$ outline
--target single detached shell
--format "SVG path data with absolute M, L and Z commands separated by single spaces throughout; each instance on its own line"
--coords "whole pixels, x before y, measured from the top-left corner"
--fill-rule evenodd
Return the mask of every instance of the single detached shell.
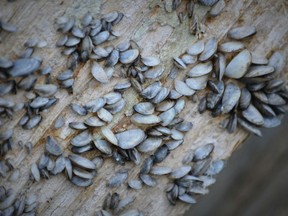
M 0 57 L 0 68 L 2 68 L 7 69 L 12 67 L 14 63 L 13 62 L 13 61 L 4 57 Z
M 154 157 L 152 156 L 148 157 L 144 160 L 144 161 L 141 168 L 140 173 L 141 174 L 148 174 L 150 171 L 154 163 Z
M 241 26 L 243 27 L 239 27 L 229 30 L 228 34 L 228 38 L 229 36 L 230 38 L 238 40 L 243 39 L 252 35 L 256 34 L 256 28 L 253 26 Z
M 279 126 L 281 123 L 281 119 L 280 119 L 277 117 L 271 117 L 267 118 L 264 118 L 264 122 L 262 126 L 262 127 L 269 128 L 273 128 Z
M 187 132 L 192 129 L 193 125 L 191 122 L 187 122 L 185 121 L 181 123 L 180 122 L 177 126 L 176 124 L 175 130 L 176 129 L 181 132 Z
M 172 107 L 174 106 L 175 102 L 171 100 L 166 100 L 162 102 L 158 104 L 157 103 L 156 110 L 158 111 L 162 111 L 160 112 L 166 111 Z
M 227 66 L 224 74 L 228 77 L 238 79 L 244 76 L 248 69 L 251 63 L 252 57 L 251 59 L 251 55 L 249 51 L 245 49 L 246 50 L 241 51 L 237 56 L 235 56 Z
M 210 166 L 206 172 L 207 175 L 215 175 L 221 172 L 224 167 L 225 163 L 223 160 L 216 160 L 218 161 L 213 161 Z
M 111 187 L 117 187 L 121 185 L 126 180 L 128 176 L 128 171 L 126 170 L 121 170 L 117 172 L 115 176 L 109 179 L 108 186 Z
M 97 35 L 92 38 L 93 43 L 96 45 L 102 44 L 103 43 L 108 40 L 108 39 L 110 35 L 111 34 L 107 31 L 103 31 L 97 34 Z
M 216 3 L 215 3 L 209 12 L 210 16 L 214 17 L 219 15 L 225 7 L 226 5 L 224 0 L 220 0 Z
M 64 35 L 60 37 L 56 43 L 56 46 L 64 46 L 64 45 L 67 41 L 68 40 L 68 36 L 66 35 Z
M 80 187 L 87 187 L 89 186 L 94 182 L 90 179 L 84 179 L 77 176 L 73 176 L 71 180 L 72 183 Z
M 264 123 L 264 119 L 260 112 L 251 104 L 250 104 L 246 110 L 242 111 L 242 114 L 245 119 L 252 123 L 256 125 L 262 125 Z
M 170 92 L 170 89 L 165 87 L 162 87 L 158 94 L 152 99 L 152 101 L 154 104 L 158 104 L 163 101 L 167 98 Z
M 0 97 L 0 107 L 11 108 L 13 108 L 15 106 L 15 102 L 13 100 L 9 99 L 5 99 L 2 97 Z
M 144 89 L 141 93 L 141 94 L 144 98 L 151 99 L 155 97 L 160 91 L 162 87 L 162 86 L 161 82 L 157 81 L 158 82 L 155 82 L 150 85 Z
M 195 66 L 189 71 L 187 75 L 190 77 L 197 77 L 202 76 L 208 74 L 212 71 L 213 67 L 213 66 L 211 61 L 209 61 L 205 63 L 200 63 Z
M 252 92 L 252 94 L 254 97 L 255 98 L 260 101 L 264 103 L 268 104 L 268 99 L 267 95 L 263 92 L 262 91 L 258 91 L 256 92 Z
M 87 130 L 86 130 L 82 132 L 76 136 L 71 140 L 71 143 L 73 146 L 80 147 L 84 146 L 90 143 L 92 139 L 90 132 Z
M 156 175 L 164 175 L 168 174 L 172 172 L 172 168 L 168 167 L 153 166 L 150 172 L 150 173 Z
M 135 111 L 143 115 L 150 115 L 154 113 L 154 105 L 152 103 L 148 102 L 142 102 L 140 103 L 139 103 L 135 105 L 133 106 L 135 107 L 133 107 Z
M 0 135 L 0 141 L 5 141 L 11 138 L 13 134 L 14 130 L 12 129 L 3 129 L 5 130 L 1 130 Z
M 188 96 L 192 96 L 195 92 L 195 90 L 194 90 L 189 87 L 188 86 L 185 82 L 181 81 L 176 79 L 174 82 L 175 90 L 182 95 Z
M 84 38 L 85 36 L 85 34 L 83 30 L 74 26 L 72 29 L 72 33 L 71 31 L 72 35 L 74 35 L 76 37 L 80 38 Z
M 174 108 L 176 112 L 176 114 L 179 114 L 181 111 L 182 113 L 182 111 L 185 107 L 185 103 L 186 103 L 184 99 L 182 98 L 180 99 L 178 99 L 175 104 Z
M 149 175 L 147 174 L 140 174 L 140 178 L 145 185 L 146 183 L 146 185 L 151 187 L 155 187 L 157 184 L 156 180 Z
M 139 50 L 135 49 L 132 49 L 125 51 L 121 53 L 120 54 L 120 59 L 119 59 L 121 63 L 125 64 L 129 64 L 133 62 L 138 56 L 139 54 Z
M 214 145 L 212 143 L 208 143 L 210 144 L 207 144 L 197 148 L 195 151 L 193 161 L 197 161 L 202 160 L 208 157 L 214 149 Z
M 35 93 L 36 93 L 43 97 L 50 97 L 54 95 L 58 90 L 57 86 L 53 84 L 36 84 L 34 88 Z
M 112 150 L 109 143 L 107 141 L 98 139 L 96 140 L 94 140 L 94 144 L 97 149 L 102 152 L 108 155 L 112 155 Z
M 129 41 L 126 41 L 119 43 L 116 48 L 120 51 L 122 52 L 128 50 L 128 49 L 130 46 L 130 42 Z
M 157 57 L 150 56 L 148 57 L 142 57 L 141 60 L 143 63 L 144 64 L 147 66 L 151 67 L 158 66 L 156 65 L 160 64 L 160 59 Z
M 61 147 L 57 141 L 53 136 L 48 136 L 46 142 L 45 147 L 47 152 L 51 154 L 52 155 L 56 156 L 60 156 L 63 152 L 62 148 Z
M 95 171 L 90 172 L 82 169 L 80 168 L 74 167 L 72 170 L 72 171 L 74 175 L 84 179 L 93 179 L 95 177 L 96 173 Z
M 106 73 L 102 67 L 96 62 L 94 62 L 92 66 L 92 74 L 95 79 L 101 83 L 108 83 L 109 81 L 108 77 Z
M 126 101 L 122 98 L 117 102 L 115 103 L 110 105 L 106 105 L 105 107 L 110 113 L 114 115 L 115 114 L 121 112 L 124 108 L 126 104 Z
M 41 65 L 41 61 L 35 58 L 23 58 L 15 61 L 13 66 L 9 72 L 9 74 L 13 77 L 25 76 L 30 74 L 34 72 L 39 69 L 40 65 Z
M 110 128 L 106 127 L 102 127 L 101 130 L 102 135 L 111 143 L 117 146 L 119 143 L 119 141 L 118 141 L 116 136 L 114 134 Z
M 111 122 L 113 118 L 113 116 L 110 112 L 103 108 L 101 108 L 98 112 L 97 110 L 97 114 L 99 118 L 105 122 Z
M 25 129 L 30 130 L 34 128 L 41 122 L 42 118 L 42 116 L 40 115 L 36 115 L 32 117 L 28 120 L 28 122 L 22 127 Z
M 217 47 L 217 41 L 215 37 L 213 37 L 209 39 L 206 43 L 203 51 L 199 57 L 199 61 L 205 61 L 209 59 L 216 53 Z
M 113 104 L 119 101 L 122 97 L 122 95 L 118 92 L 111 92 L 103 96 L 104 99 L 106 99 L 106 104 L 111 105 L 109 104 Z
M 71 161 L 74 164 L 80 167 L 85 169 L 89 169 L 93 170 L 96 169 L 96 166 L 93 162 L 86 158 L 78 155 L 72 154 L 73 155 L 69 155 L 68 157 Z
M 157 124 L 161 122 L 161 118 L 156 115 L 147 115 L 135 114 L 131 116 L 131 120 L 134 124 L 141 125 L 153 125 Z
M 174 60 L 173 61 L 175 66 L 180 69 L 186 69 L 186 65 L 185 64 L 180 58 L 176 57 L 172 59 Z
M 123 209 L 129 205 L 134 202 L 135 198 L 135 196 L 129 196 L 121 200 L 120 201 L 118 205 L 116 210 L 119 211 Z
M 100 127 L 105 125 L 105 123 L 95 116 L 91 116 L 93 117 L 90 117 L 84 121 L 84 125 L 85 124 L 90 127 Z
M 173 119 L 175 118 L 176 114 L 177 114 L 175 109 L 173 108 L 170 109 L 160 114 L 159 117 L 160 117 L 162 122 L 161 124 L 162 126 L 166 126 L 170 124 Z
M 14 25 L 10 23 L 4 22 L 2 20 L 1 25 L 1 27 L 4 31 L 13 33 L 14 32 L 18 31 L 18 28 Z
M 113 11 L 109 13 L 107 13 L 107 14 L 103 16 L 103 19 L 107 22 L 112 22 L 116 20 L 118 16 L 118 12 L 117 11 Z
M 193 78 L 189 78 L 185 80 L 186 83 L 191 89 L 196 90 L 201 90 L 206 88 L 208 79 L 208 75 L 204 75 L 204 76 L 195 77 Z
M 274 67 L 275 71 L 276 74 L 277 72 L 277 74 L 281 72 L 284 68 L 285 64 L 285 59 L 286 59 L 283 53 L 284 52 L 278 51 L 277 51 L 272 54 L 272 55 L 269 59 L 269 66 L 270 66 Z
M 102 58 L 108 57 L 109 56 L 109 52 L 107 52 L 107 50 L 105 48 L 98 46 L 97 47 L 93 49 L 93 52 L 98 56 Z
M 56 175 L 62 172 L 63 171 L 64 171 L 66 164 L 65 158 L 62 156 L 60 156 L 56 159 L 55 164 L 55 165 L 52 171 L 51 171 L 53 175 Z
M 287 104 L 286 103 L 286 102 L 280 95 L 275 93 L 270 93 L 272 94 L 267 94 L 268 102 L 271 105 L 279 106 Z
M 123 91 L 131 87 L 131 82 L 129 80 L 125 80 L 121 82 L 119 82 L 114 86 L 114 90 L 117 91 L 122 91 L 123 89 Z
M 245 77 L 249 78 L 254 77 L 263 76 L 271 73 L 274 72 L 274 67 L 270 66 L 251 66 L 245 75 Z
M 195 197 L 194 199 L 191 195 L 184 193 L 186 194 L 181 195 L 177 198 L 180 198 L 178 199 L 185 203 L 191 204 L 195 204 L 196 202 Z
M 197 62 L 197 56 L 193 56 L 188 54 L 186 54 L 182 56 L 181 59 L 184 63 L 184 64 L 188 65 L 193 64 Z
M 142 182 L 139 180 L 134 180 L 136 179 L 128 181 L 128 183 L 129 187 L 136 190 L 140 190 L 142 187 Z
M 81 116 L 84 116 L 88 114 L 87 110 L 83 107 L 80 105 L 75 103 L 71 103 L 70 106 L 71 108 L 74 112 L 75 113 Z
M 133 148 L 139 144 L 144 140 L 146 136 L 143 130 L 139 129 L 129 129 L 131 130 L 126 130 L 126 131 L 115 134 L 116 138 L 117 138 L 119 147 L 120 147 L 123 149 L 129 149 Z
M 77 130 L 83 130 L 87 129 L 87 126 L 82 122 L 70 122 L 69 125 L 70 128 Z
M 191 166 L 184 166 L 180 167 L 172 171 L 170 175 L 170 178 L 174 179 L 178 179 L 183 177 L 191 171 Z
M 255 126 L 240 118 L 238 118 L 238 122 L 245 130 L 258 136 L 261 137 L 262 135 L 261 131 L 256 127 Z
M 241 95 L 241 91 L 239 87 L 233 83 L 228 83 L 226 86 L 222 100 L 222 107 L 221 109 L 224 114 L 230 112 L 233 108 L 238 102 L 240 98 Z
M 257 53 L 253 52 L 251 53 L 252 57 L 252 63 L 258 65 L 265 65 L 269 63 L 269 61 L 264 55 Z
M 92 21 L 93 18 L 91 13 L 89 12 L 88 12 L 82 17 L 81 22 L 82 26 L 85 27 L 89 25 Z
M 244 109 L 248 108 L 249 104 L 250 106 L 251 98 L 251 93 L 245 88 L 244 87 L 241 91 L 241 97 L 240 95 L 239 105 L 240 109 Z
M 237 127 L 237 118 L 238 118 L 236 113 L 232 113 L 229 118 L 228 123 L 226 127 L 228 132 L 230 133 L 234 133 L 236 131 Z
M 35 180 L 35 181 L 39 182 L 40 180 L 40 172 L 36 164 L 34 162 L 31 167 L 31 173 L 33 177 Z
M 232 52 L 236 52 L 241 50 L 245 48 L 243 47 L 245 47 L 243 43 L 235 41 L 231 41 L 233 42 L 227 42 L 220 45 L 218 49 L 219 49 L 219 51 L 228 53 Z
M 163 67 L 159 65 L 160 66 L 158 66 L 151 68 L 144 72 L 145 79 L 146 78 L 151 79 L 155 79 L 159 77 L 163 74 L 164 70 L 164 68 Z
M 200 40 L 198 41 L 191 46 L 187 51 L 187 54 L 194 55 L 198 55 L 203 52 L 204 48 L 204 41 L 202 40 Z
M 143 152 L 149 152 L 154 150 L 158 148 L 162 143 L 162 139 L 160 138 L 149 137 L 140 144 L 137 147 L 138 151 Z
M 158 148 L 154 154 L 155 158 L 154 159 L 154 163 L 159 163 L 163 161 L 168 156 L 170 152 L 168 146 L 164 144 L 165 145 L 163 145 L 159 148 Z
M 72 36 L 69 36 L 67 42 L 66 40 L 65 46 L 69 47 L 73 47 L 79 44 L 80 43 L 80 39 L 76 37 Z
M 86 103 L 84 107 L 89 111 L 94 113 L 100 110 L 105 105 L 106 101 L 106 99 L 105 99 L 101 97 L 90 101 L 87 103 Z

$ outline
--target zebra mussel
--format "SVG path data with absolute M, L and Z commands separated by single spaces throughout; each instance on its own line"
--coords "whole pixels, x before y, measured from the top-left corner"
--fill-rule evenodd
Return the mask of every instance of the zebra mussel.
M 18 31 L 18 29 L 15 25 L 8 22 L 3 21 L 1 17 L 0 20 L 0 30 L 2 30 L 8 33 L 14 33 Z M 1 35 L 0 38 L 0 43 L 4 42 L 3 41 Z

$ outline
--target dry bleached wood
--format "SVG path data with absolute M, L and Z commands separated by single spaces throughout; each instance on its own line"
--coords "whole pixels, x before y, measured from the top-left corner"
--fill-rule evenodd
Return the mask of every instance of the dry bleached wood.
M 38 0 L 40 1 L 18 1 L 11 3 L 1 1 L 0 6 L 3 17 L 19 27 L 19 32 L 14 34 L 3 33 L 3 41 L 0 52 L 1 56 L 11 56 L 19 52 L 27 39 L 33 37 L 44 39 L 49 43 L 47 48 L 37 50 L 35 54 L 41 56 L 44 60 L 43 65 L 49 65 L 53 68 L 52 79 L 56 78 L 58 74 L 66 69 L 66 58 L 60 54 L 61 50 L 55 47 L 55 43 L 60 36 L 56 31 L 54 23 L 55 18 L 63 15 L 81 17 L 88 11 L 94 14 L 103 14 L 115 10 L 123 12 L 126 17 L 115 27 L 122 35 L 113 45 L 125 39 L 132 39 L 138 43 L 142 49 L 143 56 L 154 55 L 159 56 L 167 74 L 172 64 L 172 57 L 177 57 L 191 45 L 195 38 L 189 34 L 187 20 L 180 25 L 176 13 L 165 13 L 161 1 L 144 1 L 140 0 L 132 1 L 79 1 L 62 1 L 58 0 L 52 1 Z M 100 209 L 105 195 L 110 191 L 106 187 L 107 180 L 120 168 L 109 160 L 105 160 L 104 165 L 99 171 L 92 186 L 85 189 L 76 187 L 66 180 L 65 176 L 59 175 L 32 185 L 28 184 L 28 177 L 31 164 L 39 159 L 44 150 L 45 138 L 50 134 L 62 140 L 61 145 L 64 149 L 68 149 L 71 136 L 75 132 L 66 127 L 57 131 L 53 130 L 53 123 L 60 115 L 65 117 L 66 123 L 79 120 L 71 111 L 68 105 L 73 102 L 84 103 L 111 91 L 120 78 L 113 78 L 107 85 L 99 85 L 93 78 L 90 72 L 91 61 L 77 68 L 74 95 L 68 95 L 66 91 L 57 92 L 56 98 L 61 98 L 61 102 L 44 114 L 44 119 L 38 128 L 31 131 L 24 131 L 18 127 L 14 130 L 15 140 L 31 141 L 34 145 L 31 155 L 27 156 L 27 154 L 23 149 L 17 148 L 7 156 L 15 158 L 16 166 L 20 168 L 21 177 L 19 181 L 14 183 L 1 179 L 1 185 L 12 187 L 18 192 L 28 188 L 39 195 L 40 206 L 38 210 L 41 215 L 94 215 L 96 209 Z M 287 15 L 280 1 L 276 2 L 272 0 L 253 2 L 252 0 L 244 1 L 230 0 L 220 16 L 206 22 L 205 40 L 213 36 L 220 40 L 224 39 L 227 32 L 230 28 L 242 25 L 255 25 L 258 33 L 249 40 L 244 41 L 245 45 L 252 51 L 269 55 L 274 50 L 280 49 L 287 53 L 288 35 L 288 22 L 284 19 Z M 186 99 L 186 108 L 180 115 L 193 123 L 194 127 L 185 137 L 185 141 L 183 145 L 171 153 L 167 159 L 160 165 L 170 166 L 175 168 L 180 165 L 185 152 L 198 146 L 211 142 L 215 144 L 213 159 L 227 159 L 236 147 L 247 138 L 247 133 L 240 129 L 235 134 L 229 134 L 218 126 L 223 117 L 212 118 L 207 112 L 200 116 L 197 111 L 197 104 Z M 169 205 L 164 190 L 168 182 L 167 177 L 160 177 L 155 188 L 144 187 L 141 191 L 131 191 L 126 189 L 127 185 L 123 185 L 115 190 L 122 197 L 130 195 L 136 195 L 136 199 L 132 206 L 144 211 L 147 215 L 181 215 L 189 206 L 179 203 L 174 207 Z M 113 121 L 114 129 L 128 128 L 130 120 L 121 113 L 116 115 Z M 123 96 L 128 102 L 126 112 L 131 112 L 132 106 L 140 100 L 134 92 L 129 90 Z M 133 179 L 139 171 L 139 166 L 129 172 L 129 179 Z M 19 112 L 13 119 L 12 124 L 16 124 L 24 113 Z M 166 86 L 172 86 L 173 82 L 167 79 Z M 131 163 L 127 165 L 128 169 L 132 167 Z M 204 12 L 203 8 L 197 10 Z

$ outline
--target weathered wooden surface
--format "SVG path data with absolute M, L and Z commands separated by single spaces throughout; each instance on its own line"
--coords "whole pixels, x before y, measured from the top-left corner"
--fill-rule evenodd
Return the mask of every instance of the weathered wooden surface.
M 167 73 L 171 67 L 171 57 L 175 57 L 182 53 L 196 40 L 189 34 L 187 20 L 180 26 L 176 12 L 168 14 L 164 12 L 162 1 L 144 1 L 140 0 L 132 1 L 96 1 L 92 0 L 80 1 L 62 1 L 54 0 L 22 1 L 10 3 L 1 0 L 0 5 L 2 16 L 6 19 L 20 27 L 20 32 L 12 35 L 1 33 L 5 42 L 1 44 L 0 55 L 12 56 L 20 51 L 25 40 L 31 37 L 44 38 L 48 43 L 48 47 L 37 51 L 34 55 L 38 55 L 44 58 L 44 65 L 49 65 L 53 67 L 52 79 L 66 68 L 66 58 L 60 55 L 60 49 L 56 48 L 55 44 L 60 35 L 56 30 L 54 22 L 55 18 L 63 15 L 80 17 L 88 11 L 97 14 L 103 14 L 115 10 L 123 12 L 126 16 L 116 27 L 122 34 L 121 38 L 111 43 L 115 44 L 126 39 L 133 39 L 141 46 L 143 55 L 159 55 Z M 56 96 L 62 100 L 44 115 L 44 120 L 37 129 L 28 132 L 18 128 L 14 131 L 17 135 L 16 140 L 32 141 L 34 147 L 30 156 L 21 148 L 12 151 L 9 156 L 15 158 L 16 164 L 20 169 L 21 177 L 17 183 L 11 183 L 1 179 L 1 184 L 19 191 L 28 189 L 38 194 L 40 203 L 38 210 L 41 215 L 92 215 L 102 204 L 104 198 L 108 191 L 117 192 L 123 197 L 129 194 L 136 194 L 136 200 L 133 206 L 143 211 L 148 215 L 181 215 L 189 206 L 179 203 L 174 207 L 170 206 L 163 191 L 168 181 L 166 177 L 158 178 L 158 185 L 154 188 L 145 187 L 140 192 L 128 191 L 125 185 L 112 191 L 106 188 L 106 181 L 119 167 L 108 159 L 100 170 L 92 186 L 86 189 L 78 188 L 72 185 L 62 174 L 32 185 L 28 184 L 29 169 L 32 163 L 38 160 L 43 151 L 43 144 L 46 137 L 51 134 L 63 140 L 61 144 L 68 151 L 70 138 L 75 132 L 66 127 L 57 131 L 50 128 L 56 118 L 60 115 L 64 116 L 67 123 L 78 119 L 67 106 L 72 102 L 84 103 L 105 93 L 109 92 L 120 79 L 113 78 L 108 85 L 100 85 L 92 77 L 90 73 L 90 62 L 77 68 L 77 76 L 74 88 L 74 94 L 70 95 L 65 91 L 58 92 Z M 244 42 L 250 50 L 269 55 L 275 50 L 282 49 L 287 55 L 288 37 L 288 26 L 285 1 L 279 0 L 256 1 L 248 0 L 244 1 L 232 0 L 227 2 L 225 10 L 218 18 L 207 20 L 205 38 L 216 36 L 218 41 L 225 40 L 225 34 L 232 27 L 243 25 L 255 25 L 258 31 L 257 35 Z M 216 147 L 213 155 L 214 159 L 225 159 L 229 157 L 235 148 L 244 141 L 248 135 L 242 129 L 233 134 L 229 134 L 218 126 L 222 118 L 212 118 L 208 112 L 202 115 L 197 114 L 197 104 L 187 100 L 187 105 L 181 116 L 193 122 L 194 126 L 190 133 L 186 135 L 184 145 L 173 151 L 163 163 L 168 166 L 175 167 L 179 166 L 182 158 L 186 151 L 212 141 Z M 130 91 L 123 95 L 128 102 L 126 113 L 139 99 Z M 116 116 L 114 124 L 119 128 L 127 127 L 129 120 L 123 117 L 123 113 Z M 134 178 L 139 171 L 139 167 L 135 167 L 129 173 L 129 179 Z M 12 123 L 16 125 L 23 113 L 19 113 L 19 115 L 15 116 Z M 203 8 L 198 8 L 198 13 L 205 15 Z M 169 86 L 173 83 L 168 79 L 165 85 Z M 131 169 L 131 164 L 125 165 Z

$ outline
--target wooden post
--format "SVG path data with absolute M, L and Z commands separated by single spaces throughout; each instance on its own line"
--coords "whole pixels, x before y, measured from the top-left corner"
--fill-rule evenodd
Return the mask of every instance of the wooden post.
M 43 39 L 48 42 L 48 47 L 36 50 L 35 54 L 43 58 L 43 65 L 49 65 L 53 68 L 52 79 L 66 69 L 67 58 L 61 55 L 61 50 L 54 45 L 61 34 L 56 31 L 55 18 L 62 16 L 69 16 L 82 17 L 88 10 L 95 15 L 107 13 L 116 10 L 125 13 L 125 18 L 114 28 L 123 35 L 111 44 L 116 44 L 124 40 L 133 39 L 142 49 L 142 54 L 159 56 L 167 74 L 172 66 L 171 58 L 179 56 L 197 39 L 189 33 L 187 19 L 180 25 L 176 12 L 169 13 L 165 12 L 162 1 L 130 0 L 121 1 L 103 0 L 66 0 L 50 0 L 24 1 L 18 0 L 14 2 L 0 1 L 0 8 L 3 20 L 8 20 L 19 27 L 20 32 L 13 34 L 3 33 L 3 41 L 0 45 L 0 56 L 14 56 L 22 50 L 24 42 L 29 38 L 34 37 Z M 38 209 L 39 215 L 94 215 L 96 210 L 101 208 L 104 198 L 108 192 L 118 192 L 122 198 L 128 195 L 135 195 L 136 199 L 131 208 L 137 208 L 144 211 L 148 215 L 182 215 L 190 206 L 180 203 L 172 207 L 167 200 L 164 190 L 168 182 L 166 177 L 157 178 L 158 184 L 155 188 L 145 187 L 138 192 L 127 190 L 126 184 L 114 190 L 106 188 L 106 181 L 120 168 L 109 159 L 105 161 L 103 166 L 99 171 L 92 186 L 84 189 L 76 187 L 69 182 L 64 175 L 58 175 L 31 185 L 28 182 L 31 163 L 37 161 L 44 150 L 43 144 L 47 136 L 52 134 L 62 140 L 61 146 L 68 152 L 70 138 L 74 132 L 66 127 L 69 121 L 77 121 L 78 117 L 72 114 L 68 106 L 72 102 L 84 103 L 90 100 L 110 91 L 121 78 L 113 78 L 109 84 L 101 85 L 94 80 L 90 72 L 91 61 L 77 67 L 77 73 L 73 96 L 65 91 L 58 92 L 56 96 L 61 102 L 44 114 L 44 119 L 39 127 L 30 131 L 25 131 L 17 126 L 15 130 L 15 140 L 31 141 L 33 145 L 32 153 L 28 156 L 25 149 L 16 148 L 6 156 L 13 158 L 21 174 L 19 181 L 13 183 L 1 178 L 0 183 L 6 187 L 11 187 L 18 192 L 28 189 L 38 195 L 40 204 Z M 233 27 L 244 25 L 255 25 L 258 33 L 250 39 L 243 41 L 250 50 L 269 56 L 276 50 L 282 50 L 286 55 L 288 51 L 288 38 L 287 5 L 285 0 L 276 1 L 272 0 L 260 1 L 247 0 L 243 1 L 229 0 L 222 14 L 215 18 L 208 18 L 204 24 L 206 28 L 204 40 L 214 36 L 220 41 L 224 41 L 228 30 Z M 210 142 L 216 144 L 212 159 L 228 159 L 234 150 L 247 138 L 248 134 L 241 129 L 231 135 L 219 127 L 222 117 L 212 118 L 208 111 L 201 115 L 197 112 L 197 103 L 187 100 L 186 107 L 180 116 L 195 124 L 193 128 L 185 137 L 185 143 L 170 154 L 163 164 L 173 167 L 179 166 L 185 153 L 189 150 Z M 55 130 L 51 127 L 56 118 L 61 115 L 65 117 L 66 121 L 65 129 Z M 126 111 L 131 109 L 138 99 L 133 93 L 126 92 L 124 96 L 128 103 Z M 139 171 L 139 166 L 132 169 L 129 173 L 129 179 L 134 178 Z M 16 125 L 24 112 L 20 112 L 13 118 L 12 125 Z M 113 123 L 119 127 L 123 126 L 120 114 Z M 205 16 L 206 11 L 202 8 L 195 8 L 200 17 Z M 167 86 L 172 85 L 171 81 L 163 79 Z M 282 75 L 287 77 L 287 73 Z

